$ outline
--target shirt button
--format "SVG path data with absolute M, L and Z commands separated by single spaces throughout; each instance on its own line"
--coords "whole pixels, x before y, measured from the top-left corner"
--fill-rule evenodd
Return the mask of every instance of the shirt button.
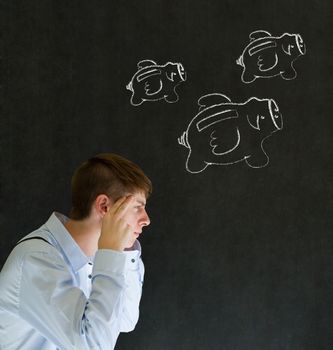
M 134 263 L 135 261 L 134 257 L 133 259 L 132 257 L 131 262 Z
M 91 279 L 92 277 L 91 273 L 90 275 L 89 273 L 88 278 Z
M 92 262 L 88 262 L 89 265 L 93 265 L 93 263 Z

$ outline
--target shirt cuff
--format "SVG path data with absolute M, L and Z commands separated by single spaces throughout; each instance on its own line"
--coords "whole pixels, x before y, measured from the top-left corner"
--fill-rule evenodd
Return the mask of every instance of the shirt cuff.
M 141 252 L 137 250 L 125 251 L 122 252 L 109 249 L 99 249 L 96 253 L 94 261 L 93 275 L 100 274 L 111 274 L 124 275 L 127 270 L 138 270 L 140 257 Z
M 111 274 L 124 275 L 126 266 L 126 257 L 123 252 L 120 252 L 109 249 L 99 249 L 96 253 L 94 261 L 93 271 L 93 275 L 102 274 Z
M 123 254 L 125 254 L 126 258 L 126 270 L 137 270 L 139 269 L 140 251 L 136 250 L 132 250 L 134 251 L 124 251 Z

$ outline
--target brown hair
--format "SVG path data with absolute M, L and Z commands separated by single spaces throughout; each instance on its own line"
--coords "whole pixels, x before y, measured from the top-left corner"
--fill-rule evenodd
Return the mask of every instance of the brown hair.
M 81 220 L 89 216 L 92 204 L 98 195 L 105 194 L 112 198 L 115 201 L 127 193 L 131 193 L 139 191 L 144 192 L 147 198 L 152 193 L 152 185 L 150 180 L 144 173 L 141 168 L 134 163 L 118 155 L 110 153 L 103 153 L 97 155 L 81 164 L 74 173 L 71 184 L 72 192 L 72 208 L 70 214 L 70 218 L 76 220 Z

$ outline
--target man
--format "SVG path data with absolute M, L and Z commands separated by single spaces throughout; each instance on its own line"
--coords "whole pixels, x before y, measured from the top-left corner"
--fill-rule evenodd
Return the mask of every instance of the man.
M 145 209 L 146 200 L 152 189 L 150 181 L 139 167 L 128 160 L 113 154 L 100 154 L 83 163 L 75 172 L 72 179 L 72 207 L 69 219 L 58 213 L 53 213 L 44 225 L 21 240 L 12 251 L 0 273 L 0 350 L 49 350 L 114 349 L 119 332 L 128 332 L 134 329 L 138 319 L 144 269 L 140 256 L 142 251 L 137 240 L 144 226 L 149 225 L 150 221 Z

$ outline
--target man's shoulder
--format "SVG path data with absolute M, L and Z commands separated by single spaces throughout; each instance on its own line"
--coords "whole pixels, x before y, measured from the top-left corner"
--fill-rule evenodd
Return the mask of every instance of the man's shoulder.
M 55 246 L 55 241 L 52 235 L 52 234 L 45 224 L 42 225 L 42 226 L 28 234 L 20 238 L 16 243 L 14 247 L 14 249 L 20 247 L 24 245 L 26 247 L 24 248 L 35 247 L 45 247 L 46 244 L 53 246 Z
M 52 241 L 52 238 L 47 235 L 48 234 L 41 230 L 37 230 L 32 233 L 24 237 L 18 241 L 12 250 L 7 260 L 13 263 L 18 264 L 23 262 L 27 258 L 32 255 L 41 255 L 41 256 L 46 254 L 55 257 L 59 256 L 58 250 Z
M 56 231 L 61 224 L 58 215 L 62 215 L 55 212 L 53 212 L 47 221 L 41 226 L 37 229 L 19 239 L 15 245 L 13 249 L 24 247 L 24 250 L 39 250 L 43 251 L 45 250 L 49 250 L 50 246 L 57 249 L 58 246 L 57 241 L 52 231 Z
M 41 255 L 46 254 L 54 256 L 59 258 L 59 248 L 57 247 L 57 243 L 48 227 L 46 222 L 39 228 L 24 236 L 17 241 L 7 259 L 9 261 L 13 264 L 19 264 L 23 262 L 27 257 L 33 254 L 39 254 Z

